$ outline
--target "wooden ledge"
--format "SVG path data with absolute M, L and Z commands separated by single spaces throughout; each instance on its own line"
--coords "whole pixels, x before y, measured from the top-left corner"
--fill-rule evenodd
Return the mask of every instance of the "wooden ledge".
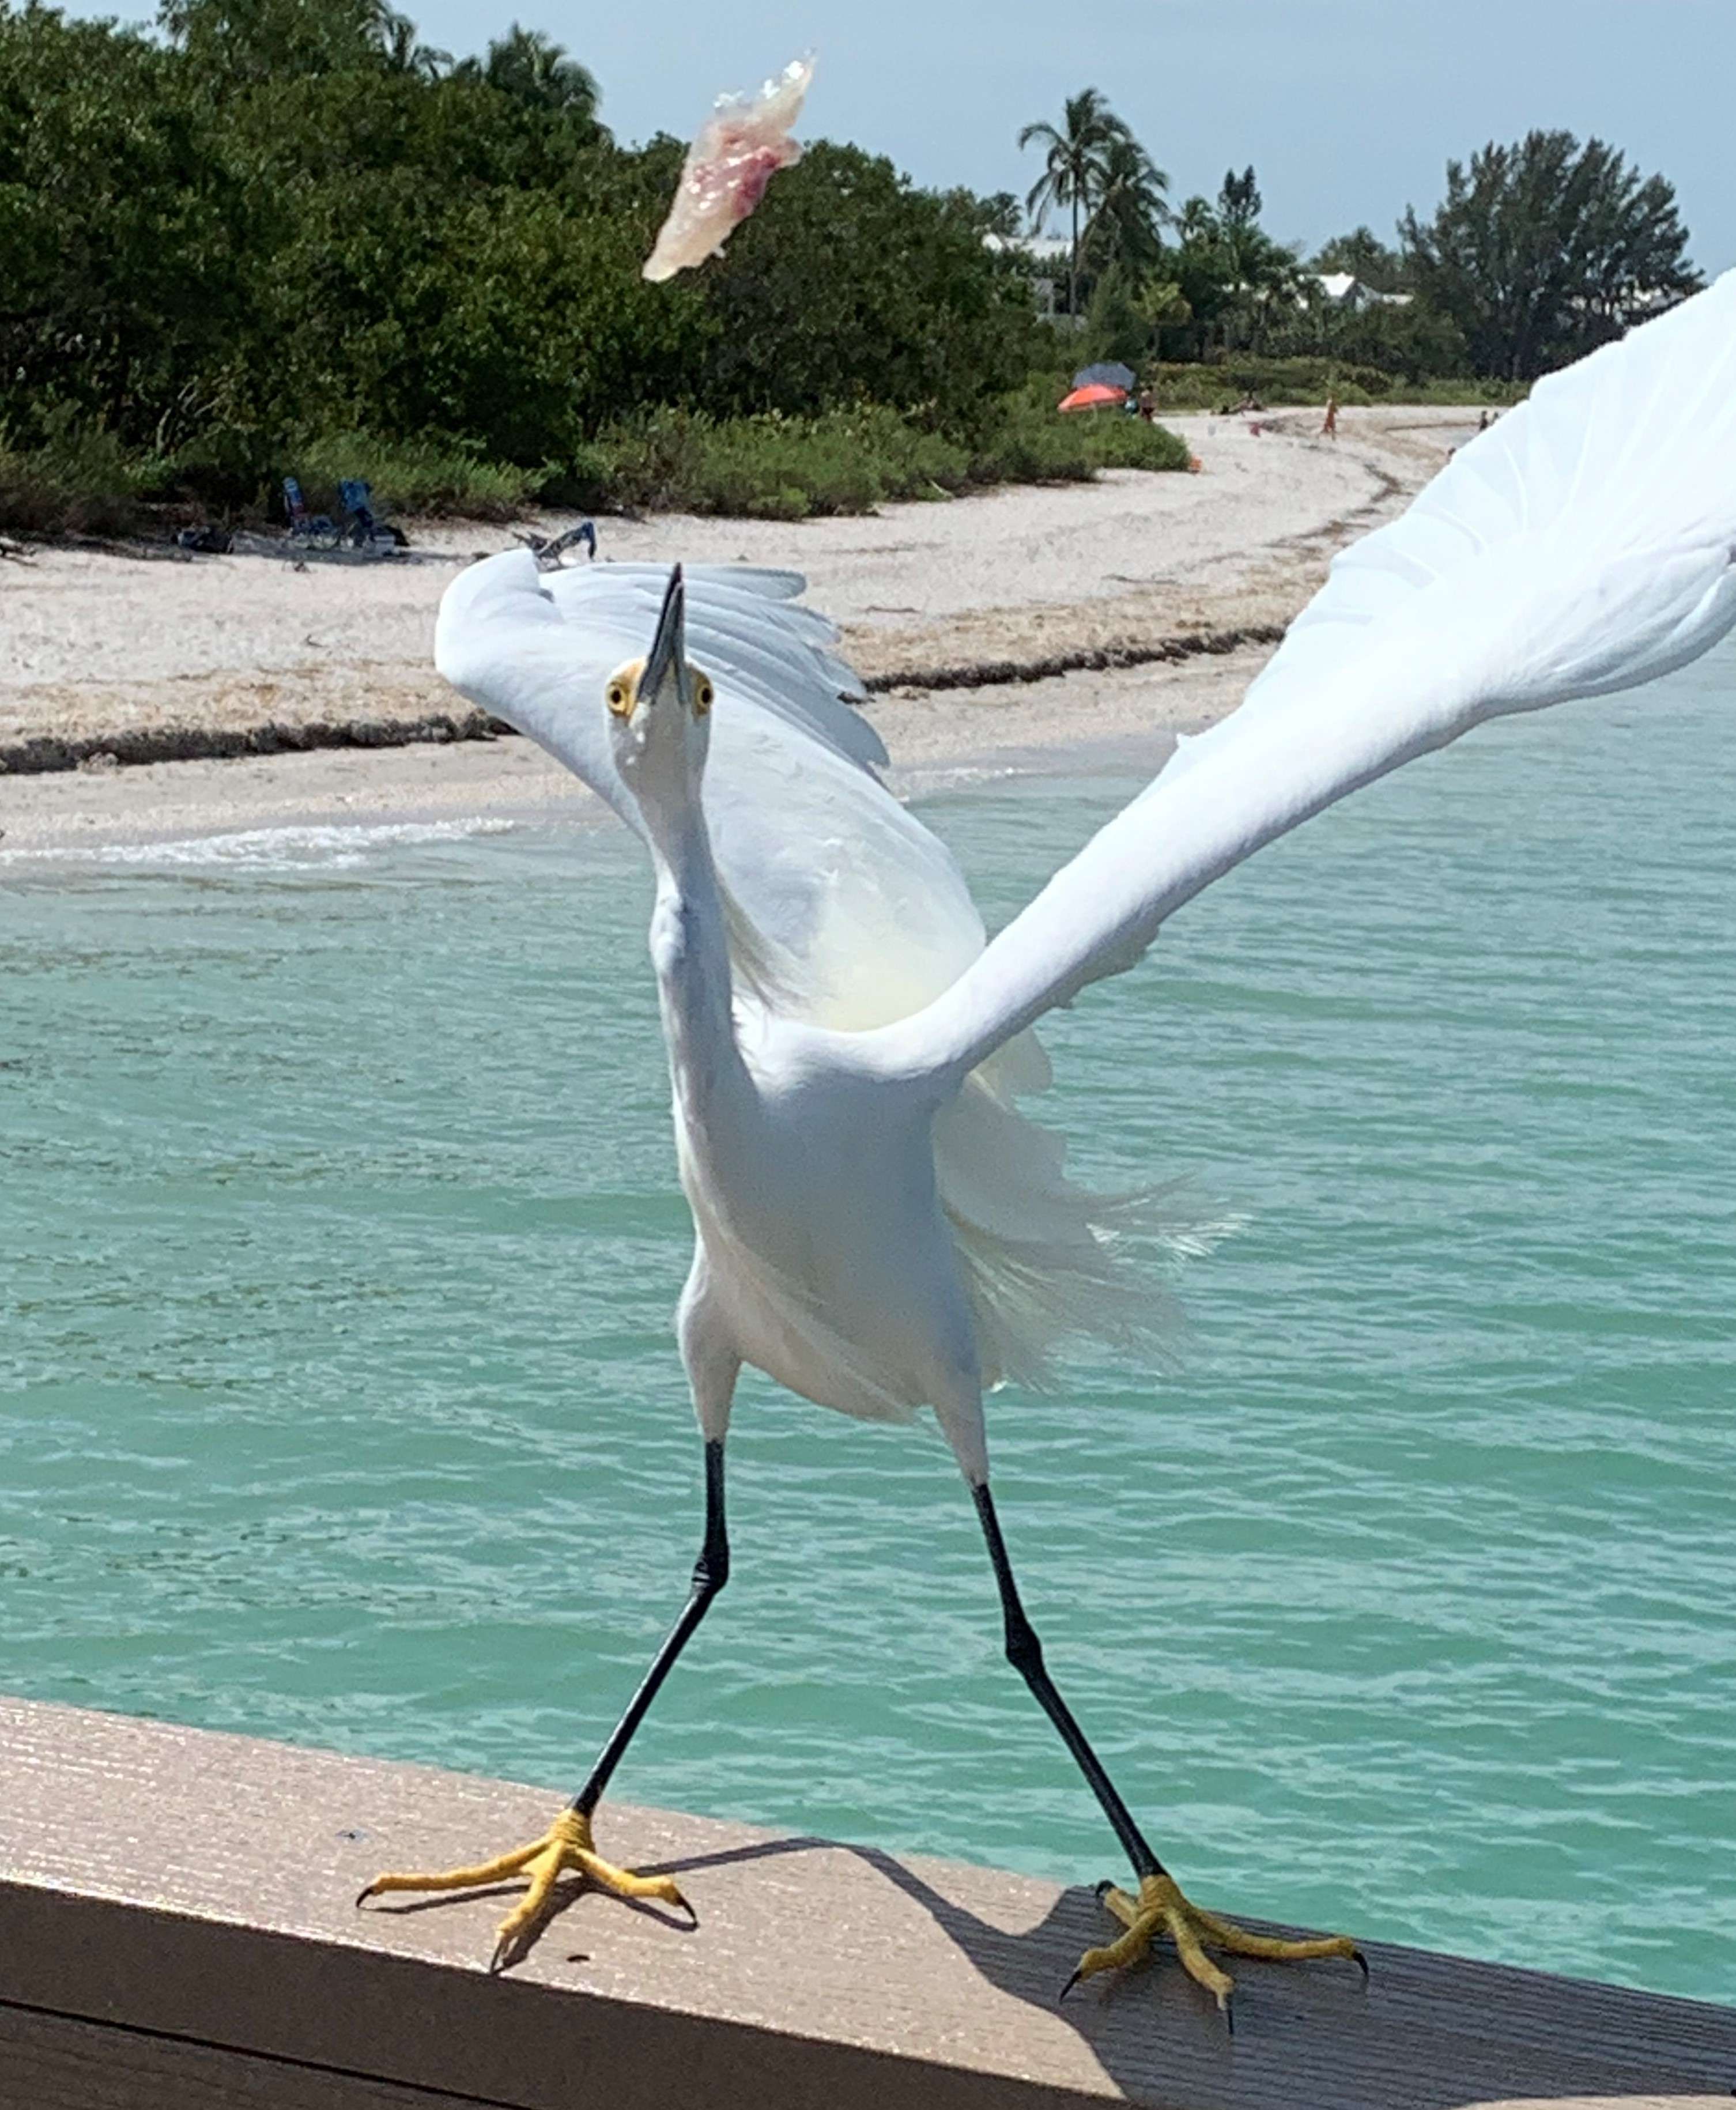
M 702 1918 L 698 1931 L 592 1894 L 575 1895 L 524 1964 L 499 1979 L 485 1971 L 501 1895 L 351 1907 L 353 1892 L 382 1867 L 452 1865 L 541 1833 L 557 1803 L 546 1791 L 57 1707 L 0 1700 L 0 2110 L 571 2110 L 571 2106 L 950 2110 L 1125 2102 L 1183 2110 L 1439 2110 L 1502 2102 L 1723 2104 L 1736 2085 L 1736 2011 L 1372 1944 L 1370 1990 L 1348 1966 L 1240 1967 L 1235 2040 L 1171 1959 L 1055 2007 L 1058 1987 L 1106 1923 L 1090 1890 L 610 1803 L 599 1815 L 599 1845 L 629 1864 L 676 1870 Z

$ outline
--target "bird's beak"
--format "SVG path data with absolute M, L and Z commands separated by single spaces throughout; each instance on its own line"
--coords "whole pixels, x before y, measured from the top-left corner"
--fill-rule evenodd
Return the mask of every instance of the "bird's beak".
M 691 676 L 685 650 L 685 592 L 682 567 L 678 564 L 673 568 L 639 688 L 642 700 L 655 704 L 671 687 L 684 707 L 691 704 Z

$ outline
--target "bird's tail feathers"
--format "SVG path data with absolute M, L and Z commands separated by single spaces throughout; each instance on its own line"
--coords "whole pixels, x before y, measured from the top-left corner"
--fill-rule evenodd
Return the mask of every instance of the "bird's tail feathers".
M 1062 1140 L 1028 1119 L 977 1073 L 936 1121 L 936 1160 L 940 1192 L 972 1306 L 985 1380 L 1041 1390 L 1052 1386 L 1054 1352 L 1067 1339 L 1094 1339 L 1173 1365 L 1183 1323 L 1179 1301 L 1161 1279 L 1165 1264 L 1203 1254 L 1241 1224 L 1185 1178 L 1116 1196 L 1095 1193 L 1066 1178 Z

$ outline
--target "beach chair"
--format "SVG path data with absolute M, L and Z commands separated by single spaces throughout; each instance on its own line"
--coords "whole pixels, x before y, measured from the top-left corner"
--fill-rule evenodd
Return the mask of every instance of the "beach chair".
M 406 539 L 401 530 L 379 518 L 374 510 L 370 484 L 363 479 L 343 479 L 339 485 L 340 504 L 346 518 L 344 537 L 356 548 L 397 548 L 404 546 Z
M 328 515 L 310 513 L 297 479 L 292 475 L 282 478 L 282 490 L 288 521 L 291 543 L 322 550 L 336 548 L 341 532 Z
M 517 539 L 533 551 L 540 570 L 560 569 L 566 550 L 582 544 L 587 549 L 588 559 L 594 561 L 596 555 L 596 532 L 594 523 L 586 517 L 575 526 L 551 538 L 531 531 L 514 531 Z

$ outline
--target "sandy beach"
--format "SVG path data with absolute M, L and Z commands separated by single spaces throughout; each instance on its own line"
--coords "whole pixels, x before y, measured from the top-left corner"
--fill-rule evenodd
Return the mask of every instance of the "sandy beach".
M 603 554 L 614 558 L 774 563 L 807 573 L 811 600 L 841 622 L 846 654 L 884 689 L 870 703 L 904 790 L 977 771 L 1049 766 L 1117 749 L 1157 755 L 1167 738 L 1231 709 L 1285 624 L 1317 586 L 1332 553 L 1399 509 L 1475 423 L 1475 413 L 1393 408 L 1343 413 L 1337 444 L 1319 439 L 1317 411 L 1175 420 L 1203 464 L 1199 476 L 1110 473 L 1094 485 L 1013 488 L 945 504 L 891 505 L 875 517 L 779 523 L 668 517 L 599 523 Z M 279 552 L 194 559 L 52 550 L 0 565 L 0 755 L 44 739 L 90 745 L 135 731 L 424 719 L 462 708 L 430 666 L 432 624 L 441 592 L 462 564 L 512 541 L 506 529 L 411 524 L 413 549 L 389 560 L 313 557 L 301 568 Z M 525 741 L 504 738 L 106 767 L 102 750 L 80 769 L 0 775 L 0 856 L 280 826 L 584 811 L 588 795 Z M 1212 650 L 1176 662 L 1031 677 L 1055 659 L 1152 653 L 1204 644 Z M 1249 630 L 1269 641 L 1225 650 Z

